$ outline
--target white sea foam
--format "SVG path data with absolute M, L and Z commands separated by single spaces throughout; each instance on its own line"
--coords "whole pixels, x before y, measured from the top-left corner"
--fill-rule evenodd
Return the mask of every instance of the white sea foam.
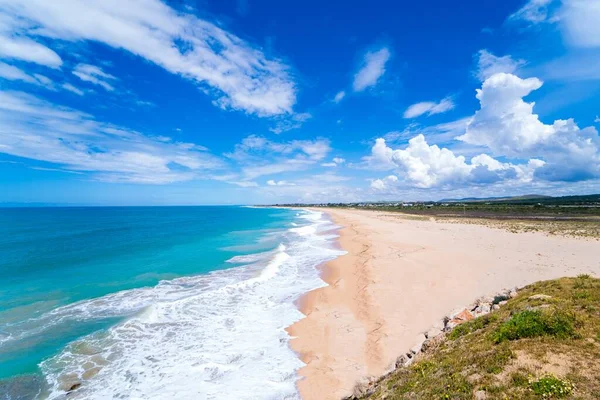
M 275 251 L 235 258 L 229 262 L 249 264 L 201 276 L 181 278 L 162 282 L 154 288 L 130 290 L 56 309 L 55 316 L 76 314 L 83 318 L 142 309 L 126 321 L 105 332 L 89 336 L 68 346 L 61 354 L 43 363 L 42 367 L 52 388 L 50 399 L 65 398 L 64 389 L 74 382 L 82 382 L 82 386 L 69 395 L 68 399 L 105 399 L 116 398 L 149 399 L 296 399 L 296 370 L 303 365 L 287 344 L 289 337 L 284 329 L 303 316 L 293 304 L 302 293 L 325 285 L 314 267 L 343 253 L 331 246 L 335 235 L 322 233 L 331 231 L 334 226 L 319 213 L 299 212 L 296 226 L 285 233 L 282 244 Z

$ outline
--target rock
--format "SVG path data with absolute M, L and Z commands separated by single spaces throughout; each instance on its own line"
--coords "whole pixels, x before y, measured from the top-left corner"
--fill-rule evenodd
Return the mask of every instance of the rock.
M 431 327 L 425 334 L 425 336 L 429 339 L 435 338 L 435 337 L 439 336 L 442 332 L 443 327 L 442 329 L 441 329 L 437 327 Z
M 466 309 L 463 309 L 462 311 L 454 315 L 451 319 L 447 321 L 445 328 L 445 332 L 452 329 L 458 325 L 467 321 L 472 320 L 475 318 L 471 312 Z
M 77 375 L 73 373 L 69 373 L 71 374 L 66 374 L 59 377 L 59 386 L 60 390 L 67 392 L 69 392 L 78 388 L 81 384 Z
M 553 297 L 548 295 L 542 294 L 537 294 L 529 297 L 530 300 L 547 300 L 552 298 Z
M 457 314 L 452 319 L 464 321 L 468 321 L 474 319 L 474 317 L 468 310 L 464 309 L 463 311 Z
M 88 369 L 82 374 L 82 378 L 85 380 L 88 380 L 92 378 L 96 375 L 97 375 L 100 370 L 100 368 L 98 367 L 93 367 L 89 369 Z
M 500 309 L 500 306 L 498 304 L 494 304 L 492 307 L 492 311 L 493 310 L 495 311 Z
M 499 304 L 501 302 L 509 299 L 509 295 L 508 292 L 506 293 L 501 293 L 495 296 L 493 302 L 491 303 L 495 304 Z
M 415 360 L 415 357 L 410 357 L 412 358 L 409 358 L 404 366 L 407 367 L 411 365 Z
M 485 391 L 481 390 L 479 390 L 474 393 L 474 399 L 477 400 L 485 400 L 487 399 L 487 395 Z
M 458 325 L 460 324 L 460 321 L 454 320 L 455 319 L 448 321 L 445 328 L 446 331 L 449 331 L 453 329 Z
M 507 301 L 501 301 L 497 304 L 500 306 L 503 306 L 507 304 Z
M 512 288 L 514 289 L 510 289 L 509 294 L 508 294 L 510 298 L 513 298 L 517 296 L 517 288 Z
M 353 398 L 359 398 L 370 395 L 371 394 L 375 391 L 375 387 L 373 379 L 365 378 L 364 379 L 357 383 L 354 388 L 353 391 Z
M 79 382 L 72 384 L 71 386 L 67 391 L 67 392 L 71 392 L 79 388 L 80 386 L 81 388 L 81 383 Z
M 409 358 L 405 355 L 401 355 L 401 356 L 397 358 L 395 364 L 395 368 L 399 368 L 405 366 L 409 360 Z
M 491 302 L 489 303 L 482 303 L 476 308 L 475 313 L 479 315 L 483 315 L 487 314 L 491 312 Z
M 417 354 L 421 351 L 423 344 L 426 340 L 427 339 L 424 334 L 419 334 L 416 339 L 416 343 L 410 350 L 413 354 Z

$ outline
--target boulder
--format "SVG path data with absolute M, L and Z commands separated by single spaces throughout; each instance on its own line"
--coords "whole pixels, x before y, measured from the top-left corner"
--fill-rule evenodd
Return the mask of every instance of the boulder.
M 446 323 L 445 330 L 447 331 L 452 329 L 458 325 L 467 321 L 472 320 L 475 318 L 471 312 L 466 309 L 463 309 L 463 310 L 453 315 L 451 319 L 449 319 Z
M 476 314 L 479 315 L 483 315 L 487 314 L 491 312 L 491 306 L 492 306 L 491 302 L 489 303 L 482 303 L 479 305 L 477 307 L 475 311 Z

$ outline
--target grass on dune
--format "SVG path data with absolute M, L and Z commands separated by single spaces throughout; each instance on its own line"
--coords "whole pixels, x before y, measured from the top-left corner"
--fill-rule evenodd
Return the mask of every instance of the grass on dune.
M 529 399 L 600 399 L 600 280 L 586 275 L 536 283 L 521 290 L 516 298 L 510 300 L 500 310 L 458 326 L 410 367 L 398 369 L 379 382 L 375 393 L 364 398 L 393 400 L 400 399 Z

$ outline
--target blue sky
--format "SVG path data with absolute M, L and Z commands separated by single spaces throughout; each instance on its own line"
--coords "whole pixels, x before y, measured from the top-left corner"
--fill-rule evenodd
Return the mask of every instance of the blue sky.
M 557 195 L 600 192 L 600 3 L 596 0 L 463 1 L 393 2 L 306 1 L 302 2 L 247 1 L 71 0 L 0 0 L 0 203 L 27 203 L 97 205 L 232 204 L 381 200 L 425 200 L 452 197 L 512 195 L 530 193 Z

